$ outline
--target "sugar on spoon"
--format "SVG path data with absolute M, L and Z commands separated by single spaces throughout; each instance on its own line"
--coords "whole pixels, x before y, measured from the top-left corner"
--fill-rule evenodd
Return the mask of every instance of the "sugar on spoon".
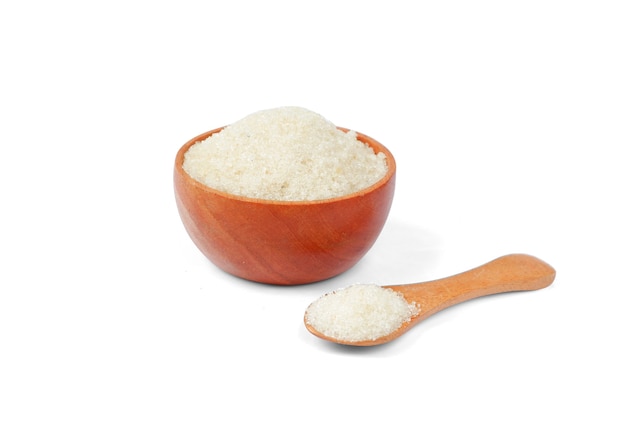
M 388 286 L 366 285 L 354 285 L 325 295 L 312 303 L 307 309 L 304 316 L 304 323 L 309 332 L 323 339 L 340 344 L 359 346 L 369 346 L 382 344 L 396 339 L 418 323 L 441 310 L 471 299 L 504 292 L 537 290 L 549 286 L 555 278 L 556 272 L 550 265 L 535 257 L 524 254 L 510 254 L 496 259 L 466 272 L 437 280 L 419 283 Z

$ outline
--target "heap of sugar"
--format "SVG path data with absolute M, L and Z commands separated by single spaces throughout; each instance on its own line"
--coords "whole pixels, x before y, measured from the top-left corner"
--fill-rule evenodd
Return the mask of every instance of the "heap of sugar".
M 323 296 L 311 304 L 306 311 L 305 317 L 307 324 L 326 336 L 339 340 L 354 342 L 374 340 L 390 334 L 419 313 L 419 307 L 412 303 L 408 303 L 400 293 L 374 284 L 356 284 Z
M 368 187 L 384 177 L 388 169 L 384 153 L 375 154 L 372 148 L 358 140 L 354 131 L 345 133 L 320 115 L 300 107 L 283 107 L 254 113 L 226 127 L 221 131 L 191 146 L 185 155 L 183 168 L 191 177 L 212 188 L 235 195 L 261 199 L 287 201 L 309 201 L 338 197 L 353 193 Z

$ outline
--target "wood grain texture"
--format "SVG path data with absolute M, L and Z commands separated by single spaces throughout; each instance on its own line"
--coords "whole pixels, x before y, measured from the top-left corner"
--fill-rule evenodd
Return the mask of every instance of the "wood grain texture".
M 496 259 L 478 267 L 462 273 L 441 279 L 432 281 L 402 285 L 383 286 L 401 293 L 409 304 L 413 302 L 421 308 L 419 314 L 388 335 L 377 339 L 355 342 L 334 339 L 326 336 L 307 324 L 305 315 L 305 324 L 310 332 L 319 337 L 336 343 L 360 346 L 369 346 L 383 344 L 396 339 L 417 324 L 441 310 L 471 299 L 494 294 L 516 291 L 528 291 L 544 288 L 552 284 L 556 276 L 556 271 L 550 265 L 535 257 L 524 254 L 511 254 Z
M 376 241 L 385 223 L 392 203 L 395 187 L 396 165 L 392 154 L 382 145 L 368 136 L 357 133 L 357 139 L 374 149 L 376 153 L 383 152 L 387 157 L 388 171 L 385 177 L 372 186 L 353 194 L 333 199 L 303 202 L 291 202 L 264 200 L 236 196 L 210 188 L 190 177 L 182 168 L 185 153 L 190 146 L 221 130 L 220 128 L 202 134 L 186 143 L 177 153 L 174 170 L 174 186 L 176 202 L 182 222 L 194 243 L 209 260 L 225 271 L 241 278 L 268 284 L 293 285 L 309 283 L 326 279 L 342 273 L 357 263 Z

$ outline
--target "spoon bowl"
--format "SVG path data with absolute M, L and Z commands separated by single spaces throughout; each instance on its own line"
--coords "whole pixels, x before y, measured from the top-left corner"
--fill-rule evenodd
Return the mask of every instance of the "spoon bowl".
M 420 311 L 396 329 L 379 338 L 356 341 L 352 341 L 334 338 L 325 334 L 312 325 L 307 317 L 308 308 L 304 318 L 305 326 L 313 335 L 326 340 L 340 344 L 360 346 L 372 346 L 386 343 L 395 339 L 402 335 L 418 323 L 444 309 L 468 300 L 493 294 L 516 291 L 528 291 L 542 289 L 552 284 L 556 275 L 554 268 L 538 258 L 524 254 L 512 254 L 501 257 L 468 271 L 455 275 L 437 280 L 419 283 L 399 285 L 383 286 L 402 295 L 408 304 L 414 303 Z M 341 319 L 340 315 L 335 319 Z

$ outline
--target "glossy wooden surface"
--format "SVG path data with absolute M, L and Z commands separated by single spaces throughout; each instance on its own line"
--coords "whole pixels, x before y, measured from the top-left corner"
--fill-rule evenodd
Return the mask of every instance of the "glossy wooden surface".
M 334 199 L 305 202 L 288 202 L 261 200 L 235 196 L 208 187 L 191 178 L 182 168 L 184 154 L 191 145 L 221 130 L 221 128 L 205 133 L 189 141 L 179 150 L 175 160 L 174 183 L 176 201 L 181 219 L 190 237 L 203 254 L 221 269 L 238 277 L 267 284 L 290 285 L 304 284 L 326 279 L 342 273 L 356 264 L 371 247 L 380 233 L 388 216 L 394 194 L 396 166 L 392 154 L 378 142 L 364 134 L 357 134 L 358 139 L 373 148 L 376 153 L 381 152 L 387 154 L 388 174 L 374 185 L 357 193 Z
M 319 337 L 335 343 L 362 346 L 379 345 L 395 339 L 403 334 L 418 323 L 441 310 L 475 298 L 504 292 L 537 290 L 549 286 L 555 280 L 556 272 L 550 265 L 535 257 L 524 254 L 511 254 L 499 258 L 471 270 L 449 277 L 433 281 L 403 285 L 383 286 L 401 293 L 409 303 L 414 302 L 419 305 L 420 313 L 395 331 L 386 336 L 373 340 L 357 342 L 348 342 L 331 338 L 326 336 L 307 324 L 305 315 L 305 324 L 310 332 Z

